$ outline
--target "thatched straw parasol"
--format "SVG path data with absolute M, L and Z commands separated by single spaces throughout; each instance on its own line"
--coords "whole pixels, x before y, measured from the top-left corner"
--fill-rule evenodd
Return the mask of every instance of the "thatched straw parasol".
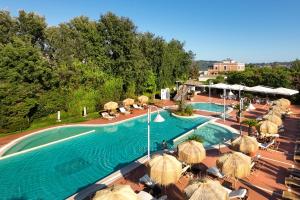
M 259 128 L 259 133 L 263 136 L 267 136 L 269 135 L 278 133 L 278 126 L 272 122 L 267 120 L 265 121 L 263 121 L 258 124 Z
M 228 200 L 229 198 L 228 193 L 220 183 L 220 182 L 212 180 L 206 179 L 202 181 L 204 182 L 199 182 L 193 183 L 185 188 L 184 191 L 189 200 Z
M 110 101 L 112 102 L 109 102 L 104 105 L 104 109 L 107 110 L 114 110 L 118 108 L 118 103 L 114 102 Z
M 114 185 L 116 186 L 109 187 L 109 188 L 98 191 L 94 197 L 93 196 L 93 200 L 121 200 L 119 199 L 126 200 L 138 200 L 138 198 L 137 194 L 133 191 L 129 185 Z
M 142 104 L 144 104 L 148 102 L 149 100 L 150 99 L 146 96 L 142 95 L 143 96 L 138 97 L 138 101 Z
M 134 99 L 128 98 L 124 100 L 123 101 L 123 105 L 126 106 L 130 106 L 134 104 Z
M 258 142 L 257 142 L 256 138 L 244 135 L 236 139 L 232 142 L 232 146 L 236 149 L 237 149 L 242 152 L 246 154 L 252 154 L 256 152 L 258 150 L 259 146 Z
M 268 120 L 272 122 L 278 126 L 282 125 L 282 121 L 280 117 L 274 114 L 267 114 L 269 115 L 265 115 L 263 118 L 263 119 Z
M 287 109 L 288 108 L 280 105 L 276 105 L 272 107 L 272 111 L 280 113 L 281 116 Z
M 251 158 L 248 156 L 242 153 L 238 152 L 233 152 L 225 154 L 219 158 L 218 159 L 216 163 L 218 168 L 220 169 L 222 173 L 229 177 L 234 178 L 242 178 L 246 177 L 250 175 L 251 167 Z
M 148 164 L 149 166 L 149 174 L 152 180 L 153 180 L 157 183 L 163 185 L 168 185 L 177 182 L 181 176 L 182 168 L 182 164 L 173 156 L 166 154 L 162 154 L 164 155 L 159 155 L 155 156 L 150 160 Z
M 182 144 L 178 145 L 178 159 L 186 163 L 190 164 L 194 164 L 202 162 L 203 158 L 204 160 L 206 156 L 206 152 L 202 144 L 199 142 L 192 140 L 181 143 Z
M 280 111 L 275 109 L 276 110 L 271 110 L 266 114 L 269 115 L 275 115 L 281 118 L 282 114 L 282 113 L 281 109 Z
M 276 103 L 274 104 L 287 108 L 291 105 L 291 103 L 288 99 L 282 98 L 280 99 L 274 102 Z

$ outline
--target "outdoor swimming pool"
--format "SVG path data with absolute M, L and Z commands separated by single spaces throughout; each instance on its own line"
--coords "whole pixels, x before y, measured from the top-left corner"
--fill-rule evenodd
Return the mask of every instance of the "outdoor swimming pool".
M 20 142 L 10 149 L 6 154 L 10 154 L 75 135 L 87 131 L 96 130 L 94 132 L 47 146 L 30 150 L 26 152 L 8 156 L 0 159 L 0 197 L 3 199 L 64 199 L 112 173 L 146 154 L 147 148 L 147 117 L 146 115 L 114 125 L 91 127 L 64 127 L 52 129 L 29 137 Z M 208 118 L 180 119 L 171 116 L 166 110 L 160 113 L 165 118 L 165 122 L 161 123 L 152 123 L 151 128 L 151 152 L 160 149 L 159 143 L 164 139 L 170 143 L 175 138 L 205 122 L 208 122 Z M 213 138 L 218 138 L 218 131 L 208 131 L 206 135 L 211 140 L 204 144 L 208 146 L 219 142 L 214 143 Z M 209 136 L 209 134 L 217 134 L 214 136 Z M 156 114 L 152 114 L 153 119 Z
M 197 102 L 199 103 L 191 103 L 191 104 L 194 109 L 207 111 L 212 112 L 224 112 L 224 108 L 223 105 L 221 105 L 213 103 Z M 227 106 L 225 108 L 227 111 Z

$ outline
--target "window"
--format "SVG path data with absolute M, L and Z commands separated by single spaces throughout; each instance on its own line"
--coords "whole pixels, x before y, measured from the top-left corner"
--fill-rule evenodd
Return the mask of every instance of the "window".
M 224 71 L 228 70 L 227 69 L 227 66 L 225 64 L 224 66 Z

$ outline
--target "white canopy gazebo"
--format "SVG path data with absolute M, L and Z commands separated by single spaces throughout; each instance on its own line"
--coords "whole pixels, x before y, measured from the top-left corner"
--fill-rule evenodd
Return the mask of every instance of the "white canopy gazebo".
M 299 93 L 299 91 L 291 89 L 280 87 L 273 90 L 277 93 L 275 94 L 277 94 L 289 96 L 291 96 Z
M 270 94 L 274 94 L 290 96 L 294 95 L 299 93 L 299 91 L 291 89 L 281 87 L 277 88 L 273 88 L 265 86 L 260 86 L 260 85 L 252 87 L 248 87 L 243 85 L 235 84 L 232 85 L 223 83 L 217 83 L 219 84 L 214 84 L 209 86 L 207 85 L 203 85 L 204 87 L 208 87 L 218 89 L 235 90 L 239 90 L 244 91 L 261 93 Z
M 271 87 L 259 86 L 256 86 L 252 87 L 247 87 L 243 90 L 251 92 L 264 93 L 271 94 L 275 94 L 274 89 L 270 88 Z

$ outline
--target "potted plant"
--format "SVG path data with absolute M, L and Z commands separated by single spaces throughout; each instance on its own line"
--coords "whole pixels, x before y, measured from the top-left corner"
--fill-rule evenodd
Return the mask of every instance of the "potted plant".
M 240 106 L 241 105 L 237 104 L 232 108 L 235 110 L 236 110 L 236 118 L 238 123 L 240 123 L 241 118 L 240 120 L 241 116 L 242 118 L 243 112 L 244 110 L 245 112 L 245 105 L 242 110 L 241 108 L 240 110 Z
M 178 102 L 178 109 L 173 112 L 177 115 L 184 116 L 192 116 L 193 114 L 193 109 L 192 105 L 186 105 L 184 101 L 182 100 Z
M 257 126 L 258 125 L 258 121 L 255 119 L 247 119 L 243 121 L 242 120 L 242 124 L 248 125 L 248 135 L 251 135 L 253 131 L 253 128 Z
M 201 136 L 194 134 L 190 136 L 185 140 L 188 141 L 193 140 L 199 142 L 199 143 L 203 143 L 204 140 Z

